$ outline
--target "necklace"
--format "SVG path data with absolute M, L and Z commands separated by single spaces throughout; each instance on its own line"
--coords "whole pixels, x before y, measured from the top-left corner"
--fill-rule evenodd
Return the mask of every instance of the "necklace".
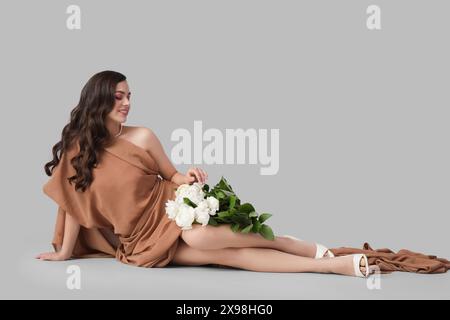
M 123 126 L 122 127 L 122 123 L 120 123 L 120 128 L 119 133 L 114 136 L 117 137 L 121 134 Z

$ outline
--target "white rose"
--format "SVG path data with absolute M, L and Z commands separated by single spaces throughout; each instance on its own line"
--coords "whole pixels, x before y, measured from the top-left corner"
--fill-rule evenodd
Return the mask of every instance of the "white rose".
M 166 212 L 168 215 L 169 219 L 174 220 L 178 214 L 180 205 L 175 201 L 171 200 L 168 200 L 166 203 Z
M 187 230 L 192 229 L 192 224 L 195 218 L 195 215 L 194 208 L 185 204 L 180 204 L 180 205 L 177 216 L 176 216 L 175 220 L 178 226 L 180 226 L 183 230 Z
M 207 198 L 206 201 L 210 210 L 209 214 L 214 216 L 219 209 L 219 200 L 214 197 L 211 196 Z
M 196 218 L 196 221 L 200 223 L 204 226 L 208 224 L 209 220 L 209 215 L 210 209 L 207 202 L 204 199 L 203 201 L 199 203 L 197 207 L 194 209 Z

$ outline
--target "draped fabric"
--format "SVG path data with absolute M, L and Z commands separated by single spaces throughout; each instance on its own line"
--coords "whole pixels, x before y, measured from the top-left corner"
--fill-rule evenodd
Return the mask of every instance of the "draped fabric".
M 58 207 L 54 235 L 52 243 L 56 251 L 61 247 L 64 237 L 65 216 L 69 213 L 80 225 L 80 231 L 73 252 L 73 258 L 114 257 L 124 263 L 144 267 L 163 267 L 170 263 L 173 258 L 180 240 L 181 230 L 173 220 L 168 219 L 165 209 L 166 200 L 175 198 L 175 190 L 179 185 L 160 177 L 158 165 L 149 152 L 124 138 L 115 137 L 112 143 L 100 154 L 97 166 L 93 168 L 93 181 L 85 192 L 77 191 L 67 179 L 76 173 L 69 161 L 81 150 L 77 141 L 72 147 L 61 155 L 61 162 L 54 168 L 51 178 L 43 185 L 43 192 L 57 203 Z M 118 239 L 118 242 L 111 241 L 111 235 Z
M 390 273 L 394 271 L 399 271 L 417 273 L 426 273 L 430 274 L 437 273 L 444 273 L 448 271 L 450 267 L 450 261 L 433 255 L 428 255 L 404 249 L 401 250 L 396 253 L 388 248 L 376 249 L 375 251 L 368 243 L 364 243 L 362 249 L 346 247 L 334 248 L 330 249 L 334 254 L 336 256 L 340 256 L 352 254 L 362 253 L 366 255 L 370 265 L 376 265 L 382 273 Z

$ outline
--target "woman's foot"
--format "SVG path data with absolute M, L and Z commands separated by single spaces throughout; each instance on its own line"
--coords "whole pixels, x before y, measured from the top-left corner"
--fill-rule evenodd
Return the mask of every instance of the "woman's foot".
M 365 260 L 363 256 L 361 256 L 359 263 L 359 267 L 362 274 L 365 275 L 366 273 L 366 264 Z
M 368 277 L 370 274 L 370 267 L 368 263 L 367 257 L 363 254 L 353 254 L 351 255 L 342 256 L 332 259 L 335 263 L 334 267 L 332 271 L 334 273 L 352 276 L 364 277 Z
M 326 247 L 318 243 L 308 242 L 290 235 L 284 235 L 283 237 L 287 238 L 288 240 L 292 242 L 289 246 L 289 253 L 292 253 L 298 255 L 310 257 L 317 259 L 324 258 L 331 258 L 335 255 Z
M 316 244 L 316 250 L 315 259 L 326 258 L 333 258 L 335 257 L 333 253 L 326 247 L 321 244 L 317 243 Z

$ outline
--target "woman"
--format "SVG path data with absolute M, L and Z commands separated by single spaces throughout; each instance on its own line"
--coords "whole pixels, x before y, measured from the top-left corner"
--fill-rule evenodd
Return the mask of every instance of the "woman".
M 58 213 L 53 244 L 55 251 L 38 255 L 38 259 L 56 261 L 79 257 L 115 257 L 122 262 L 142 267 L 163 267 L 169 264 L 180 265 L 215 265 L 263 272 L 308 272 L 331 273 L 353 276 L 367 277 L 371 271 L 366 254 L 356 254 L 334 257 L 333 253 L 322 245 L 308 242 L 289 236 L 277 236 L 274 241 L 267 240 L 258 234 L 233 233 L 227 225 L 204 227 L 194 224 L 192 229 L 182 231 L 165 213 L 165 202 L 176 197 L 174 191 L 179 184 L 205 183 L 209 175 L 201 168 L 190 168 L 185 175 L 177 171 L 170 161 L 157 137 L 150 129 L 123 125 L 130 110 L 131 93 L 125 76 L 115 71 L 104 71 L 94 75 L 83 87 L 78 105 L 72 110 L 69 123 L 63 128 L 61 140 L 52 148 L 53 160 L 45 164 L 45 172 L 51 177 L 42 190 L 58 204 Z

